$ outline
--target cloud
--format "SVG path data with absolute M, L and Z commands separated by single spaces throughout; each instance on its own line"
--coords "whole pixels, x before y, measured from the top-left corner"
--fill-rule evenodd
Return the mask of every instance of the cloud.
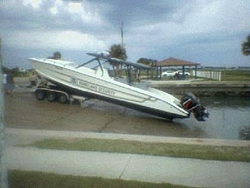
M 237 1 L 233 0 L 229 2 L 225 0 L 219 1 L 197 1 L 196 6 L 193 7 L 189 14 L 187 14 L 185 20 L 183 24 L 184 30 L 183 32 L 188 33 L 197 33 L 222 32 L 220 31 L 227 32 L 231 32 L 240 30 L 245 29 L 243 30 L 249 29 L 249 24 L 246 24 L 246 19 L 250 16 L 249 7 L 248 3 L 244 3 L 243 1 Z
M 39 1 L 24 0 L 26 1 L 15 0 L 11 0 L 4 3 L 0 1 L 0 5 L 1 13 L 0 11 L 1 21 L 5 21 L 5 27 L 15 27 L 15 29 L 34 29 L 32 25 L 35 25 L 36 29 L 65 29 L 77 29 L 79 30 L 84 29 L 89 30 L 94 27 L 98 27 L 108 25 L 99 13 L 97 9 L 92 6 L 93 5 L 87 2 L 81 3 L 75 3 L 64 1 L 59 0 L 53 1 L 47 0 Z
M 42 2 L 42 0 L 34 0 L 36 1 L 32 0 L 23 0 L 23 4 L 26 6 L 29 6 L 30 5 L 34 8 L 39 8 Z
M 232 57 L 232 53 L 240 59 L 239 49 L 241 43 L 249 33 L 250 29 L 249 19 L 250 15 L 249 7 L 250 1 L 229 0 L 188 0 L 176 0 L 172 1 L 158 0 L 157 1 L 147 0 L 128 1 L 122 0 L 111 0 L 107 1 L 99 0 L 92 1 L 48 0 L 9 0 L 7 1 L 0 1 L 0 35 L 3 39 L 3 43 L 10 49 L 24 49 L 29 50 L 29 53 L 36 50 L 50 49 L 76 51 L 82 50 L 87 51 L 104 51 L 113 44 L 120 43 L 120 30 L 121 20 L 124 24 L 124 40 L 128 55 L 130 60 L 135 61 L 142 57 L 161 60 L 170 56 L 177 56 L 191 61 L 208 62 L 208 58 L 205 59 L 206 52 L 219 54 L 224 58 L 229 52 Z
M 69 31 L 65 30 L 67 31 L 42 31 L 44 32 L 38 31 L 34 31 L 30 32 L 24 31 L 20 32 L 20 31 L 13 33 L 9 38 L 8 42 L 8 46 L 13 47 L 14 47 L 18 44 L 19 48 L 32 49 L 49 49 L 53 50 L 58 49 L 66 50 L 64 49 L 73 50 L 78 50 L 80 49 L 85 51 L 86 50 L 99 50 L 103 49 L 105 45 L 104 44 L 103 42 L 97 39 L 92 35 L 82 33 L 74 31 Z
M 197 56 L 197 50 L 201 54 L 205 53 L 204 50 L 209 51 L 225 51 L 225 49 L 230 49 L 234 48 L 235 54 L 240 55 L 238 54 L 240 43 L 240 38 L 250 32 L 250 24 L 246 24 L 250 17 L 249 5 L 249 1 L 226 1 L 222 0 L 220 1 L 195 1 L 191 4 L 186 4 L 180 7 L 177 11 L 173 13 L 171 19 L 155 21 L 150 24 L 141 25 L 135 28 L 135 27 L 130 30 L 132 34 L 129 36 L 129 41 L 133 46 L 135 48 L 133 41 L 140 43 L 145 47 L 144 54 L 151 55 L 155 58 L 162 54 L 168 55 L 167 52 L 171 48 L 171 53 L 175 48 L 177 52 L 182 53 L 180 49 L 188 50 L 190 55 L 195 53 Z M 144 53 L 142 49 L 140 54 Z M 154 52 L 158 50 L 158 54 Z M 152 51 L 152 54 L 147 52 Z M 149 50 L 150 46 L 152 50 Z
M 157 34 L 156 36 L 171 36 L 174 38 L 182 36 L 187 35 L 205 34 L 205 36 L 210 33 L 219 33 L 219 35 L 223 32 L 225 32 L 224 35 L 235 32 L 250 31 L 250 24 L 247 23 L 250 17 L 250 12 L 248 8 L 249 7 L 247 3 L 239 3 L 239 1 L 197 1 L 193 4 L 189 5 L 184 5 L 176 12 L 172 14 L 172 19 L 164 21 L 162 20 L 156 21 L 150 24 L 143 24 L 133 29 L 139 33 L 148 34 L 150 35 Z
M 5 23 L 0 25 L 1 30 L 0 32 L 6 42 L 6 45 L 24 48 L 38 48 L 38 44 L 42 48 L 51 48 L 55 46 L 64 45 L 61 47 L 67 46 L 71 49 L 82 48 L 83 45 L 93 50 L 92 44 L 95 44 L 97 48 L 104 45 L 96 36 L 98 36 L 98 27 L 106 23 L 104 22 L 97 11 L 92 12 L 84 11 L 84 9 L 90 5 L 86 4 L 80 3 L 65 2 L 58 0 L 53 3 L 46 1 L 35 1 L 25 0 L 23 3 L 11 0 L 6 3 L 0 3 L 0 9 L 3 9 L 1 23 Z M 9 11 L 13 8 L 16 13 L 16 15 Z M 15 11 L 16 8 L 20 11 Z M 15 7 L 18 5 L 19 8 Z

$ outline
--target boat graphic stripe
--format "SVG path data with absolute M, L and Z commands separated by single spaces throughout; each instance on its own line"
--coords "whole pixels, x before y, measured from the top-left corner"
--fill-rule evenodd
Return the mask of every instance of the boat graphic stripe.
M 118 90 L 109 88 L 99 84 L 94 84 L 85 80 L 83 80 L 69 76 L 69 75 L 62 72 L 53 70 L 49 68 L 46 68 L 49 70 L 57 73 L 58 74 L 68 77 L 70 81 L 69 81 L 58 76 L 53 76 L 55 77 L 66 82 L 70 84 L 71 83 L 73 87 L 77 87 L 77 86 L 82 88 L 96 92 L 114 97 L 118 99 L 125 99 L 114 94 L 118 93 L 122 93 L 126 95 L 134 97 L 129 99 L 131 101 L 138 102 L 142 103 L 150 99 L 150 97 L 142 93 L 137 91 L 138 94 L 145 95 L 140 97 L 134 94 Z M 110 83 L 104 80 L 99 79 L 99 80 L 110 84 Z M 133 98 L 138 98 L 138 100 L 137 100 Z M 98 78 L 93 77 L 96 79 Z M 114 85 L 113 83 L 112 85 Z
M 72 91 L 70 92 L 84 97 L 90 98 L 94 98 L 115 104 L 116 104 L 129 108 L 141 111 L 142 112 L 157 116 L 164 118 L 172 119 L 173 118 L 187 118 L 188 116 L 188 114 L 184 115 L 180 115 L 169 112 L 164 111 L 157 109 L 155 109 L 151 107 L 147 107 L 139 104 L 133 103 L 126 101 L 121 101 L 117 99 L 105 96 L 102 96 L 97 94 L 91 93 L 87 91 L 83 91 L 76 88 L 73 88 L 58 82 L 53 81 L 55 80 L 51 80 L 49 81 L 61 87 L 68 91 Z

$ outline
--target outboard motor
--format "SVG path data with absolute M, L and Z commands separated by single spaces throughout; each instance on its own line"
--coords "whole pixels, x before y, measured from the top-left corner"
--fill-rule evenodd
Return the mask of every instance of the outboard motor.
M 205 121 L 209 116 L 209 114 L 207 110 L 202 106 L 200 104 L 198 100 L 195 96 L 195 95 L 191 93 L 188 93 L 184 95 L 181 101 L 181 104 L 183 108 L 189 112 L 193 112 L 193 113 L 195 117 L 198 121 Z

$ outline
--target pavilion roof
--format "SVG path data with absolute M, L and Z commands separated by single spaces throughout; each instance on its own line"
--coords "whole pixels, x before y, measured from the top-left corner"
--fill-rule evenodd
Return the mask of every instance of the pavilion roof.
M 177 59 L 173 58 L 169 58 L 164 60 L 163 60 L 156 63 L 157 68 L 158 67 L 173 66 L 197 66 L 201 64 L 197 63 L 196 63 L 188 61 Z

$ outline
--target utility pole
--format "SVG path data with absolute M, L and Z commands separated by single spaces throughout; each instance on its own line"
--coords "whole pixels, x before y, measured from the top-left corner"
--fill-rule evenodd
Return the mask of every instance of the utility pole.
M 120 26 L 121 32 L 121 46 L 124 47 L 124 41 L 123 34 L 124 36 L 123 27 L 123 20 L 121 23 L 121 28 Z
M 5 149 L 4 144 L 5 131 L 4 126 L 4 94 L 3 81 L 2 66 L 3 68 L 2 61 L 2 47 L 1 49 L 2 42 L 0 37 L 0 173 L 1 177 L 0 186 L 2 188 L 8 188 L 7 173 L 5 161 L 4 152 Z

